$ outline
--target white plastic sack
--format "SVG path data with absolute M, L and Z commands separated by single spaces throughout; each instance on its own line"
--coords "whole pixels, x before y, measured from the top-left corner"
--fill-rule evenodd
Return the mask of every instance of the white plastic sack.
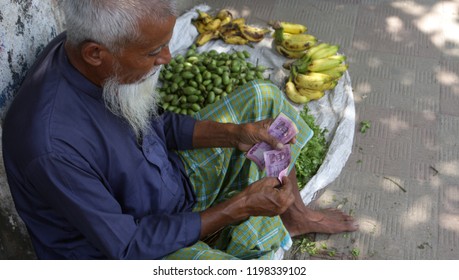
M 350 76 L 347 71 L 333 91 L 329 91 L 322 99 L 307 103 L 310 113 L 315 117 L 317 125 L 328 130 L 326 137 L 329 144 L 329 149 L 323 163 L 316 174 L 301 191 L 302 198 L 305 204 L 309 204 L 313 199 L 315 194 L 337 178 L 351 153 L 355 126 L 355 109 Z M 251 55 L 249 62 L 256 63 L 273 69 L 265 71 L 276 85 L 283 89 L 286 78 L 290 73 L 281 66 L 287 59 L 279 55 L 272 47 L 273 37 L 267 36 L 263 41 L 253 44 L 254 48 L 248 46 L 230 45 L 226 44 L 221 40 L 214 40 L 198 48 L 198 53 L 214 49 L 219 52 L 229 52 L 233 50 L 247 50 Z M 196 28 L 191 24 L 191 20 L 198 17 L 196 10 L 209 11 L 210 7 L 206 5 L 199 5 L 179 17 L 176 24 L 170 46 L 172 55 L 185 54 L 186 50 L 193 44 L 198 34 Z M 276 257 L 282 258 L 284 252 L 280 249 Z

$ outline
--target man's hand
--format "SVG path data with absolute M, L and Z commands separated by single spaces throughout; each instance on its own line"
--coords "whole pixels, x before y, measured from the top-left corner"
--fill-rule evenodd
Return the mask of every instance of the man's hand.
M 283 183 L 281 184 L 277 178 L 267 177 L 255 182 L 246 188 L 241 192 L 230 199 L 207 209 L 200 213 L 201 217 L 201 238 L 213 233 L 219 229 L 233 223 L 239 222 L 244 220 L 251 216 L 274 216 L 282 214 L 291 206 L 295 199 L 293 191 L 293 184 L 288 177 L 282 177 Z
M 253 145 L 259 142 L 266 142 L 275 149 L 281 149 L 284 145 L 268 133 L 268 129 L 274 120 L 271 119 L 264 120 L 252 123 L 240 124 L 239 127 L 237 140 L 236 147 L 240 150 L 245 152 L 249 150 Z M 289 143 L 294 144 L 296 140 L 295 136 Z
M 294 202 L 293 185 L 288 177 L 283 177 L 283 183 L 281 184 L 277 178 L 271 177 L 267 177 L 255 182 L 246 188 L 239 194 L 243 197 L 245 204 L 244 206 L 249 216 L 272 216 L 279 215 L 285 212 L 290 206 Z

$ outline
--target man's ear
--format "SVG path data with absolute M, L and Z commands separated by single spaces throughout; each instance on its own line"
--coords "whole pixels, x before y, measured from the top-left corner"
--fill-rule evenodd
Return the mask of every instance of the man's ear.
M 103 62 L 106 57 L 109 53 L 107 49 L 103 46 L 97 43 L 93 42 L 84 42 L 83 45 L 81 49 L 81 54 L 85 62 L 93 66 L 100 66 Z

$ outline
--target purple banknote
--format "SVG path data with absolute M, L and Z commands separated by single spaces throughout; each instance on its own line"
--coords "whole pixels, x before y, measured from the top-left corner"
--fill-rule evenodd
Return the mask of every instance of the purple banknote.
M 273 150 L 264 152 L 264 159 L 265 163 L 266 173 L 268 177 L 280 177 L 281 172 L 285 176 L 287 170 L 291 160 L 291 154 L 290 145 L 286 145 L 280 150 Z
M 278 139 L 281 143 L 286 144 L 298 133 L 298 129 L 293 121 L 283 113 L 280 113 L 273 122 L 268 129 L 269 134 Z M 265 164 L 264 153 L 275 149 L 265 142 L 261 142 L 256 144 L 247 152 L 246 156 L 248 158 L 256 163 L 260 170 L 262 170 L 265 168 Z

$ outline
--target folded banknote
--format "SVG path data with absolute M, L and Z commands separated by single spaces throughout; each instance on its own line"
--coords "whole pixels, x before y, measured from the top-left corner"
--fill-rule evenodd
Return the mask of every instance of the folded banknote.
M 274 137 L 283 144 L 286 144 L 298 134 L 298 129 L 293 121 L 287 116 L 281 112 L 276 118 L 273 122 L 268 129 L 268 133 Z M 275 149 L 265 142 L 261 142 L 254 145 L 246 154 L 247 158 L 248 158 L 256 163 L 260 170 L 265 170 L 265 162 L 264 153 Z

